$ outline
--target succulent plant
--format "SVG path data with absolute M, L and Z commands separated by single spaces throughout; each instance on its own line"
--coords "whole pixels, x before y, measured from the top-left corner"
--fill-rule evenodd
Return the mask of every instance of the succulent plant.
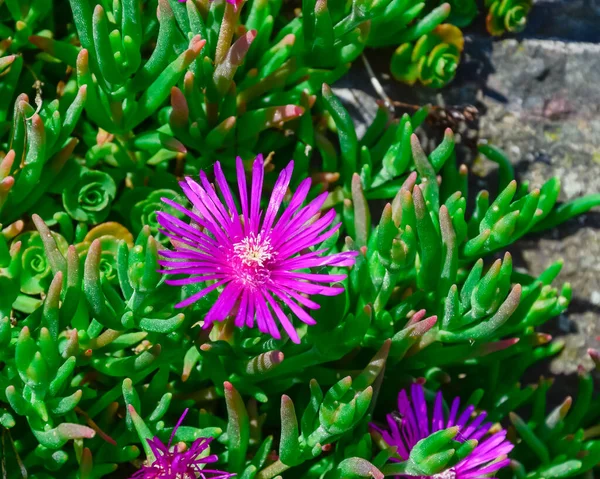
M 513 33 L 518 33 L 525 29 L 527 17 L 534 3 L 530 0 L 486 0 L 485 5 L 488 10 L 486 21 L 487 30 L 491 35 L 498 36 L 506 32 Z
M 448 21 L 453 24 L 459 27 L 464 27 L 470 24 L 477 15 L 478 13 L 477 2 L 474 0 L 450 0 L 451 12 Z
M 79 177 L 75 183 L 63 190 L 63 203 L 65 210 L 73 219 L 87 223 L 95 224 L 100 223 L 105 220 L 110 211 L 111 204 L 116 195 L 116 186 L 114 180 L 106 173 L 99 171 L 82 169 Z
M 20 271 L 21 287 L 21 291 L 26 294 L 33 295 L 38 295 L 43 292 L 47 291 L 50 284 L 51 276 L 51 269 L 45 254 L 43 241 L 40 235 L 37 231 L 28 231 L 17 236 L 14 241 L 20 243 L 20 251 L 21 267 Z M 58 250 L 65 255 L 68 245 L 66 240 L 56 233 L 53 233 L 53 238 L 57 245 Z
M 528 467 L 532 475 L 543 477 L 554 477 L 558 478 L 577 477 L 593 469 L 598 463 L 597 459 L 600 453 L 600 440 L 594 439 L 597 435 L 597 427 L 589 428 L 598 417 L 597 408 L 599 398 L 594 396 L 594 381 L 590 374 L 581 369 L 579 381 L 579 392 L 575 400 L 570 397 L 548 412 L 546 394 L 553 381 L 541 378 L 534 397 L 531 417 L 526 421 L 514 412 L 510 412 L 510 421 L 517 436 L 517 446 L 511 464 L 515 477 L 520 477 Z M 534 461 L 540 465 L 532 467 Z
M 29 102 L 27 95 L 21 93 L 15 102 L 10 144 L 11 148 L 3 158 L 0 174 L 2 178 L 2 196 L 0 196 L 0 220 L 5 224 L 15 221 L 42 199 L 43 195 L 51 188 L 65 165 L 72 161 L 72 154 L 79 140 L 71 136 L 81 115 L 87 96 L 86 87 L 81 87 L 72 103 L 66 108 L 57 100 L 45 105 L 40 102 L 36 111 Z
M 15 51 L 25 47 L 31 47 L 28 40 L 29 36 L 40 27 L 43 23 L 51 20 L 54 7 L 56 2 L 48 2 L 41 0 L 27 0 L 22 2 L 15 0 L 6 0 L 0 7 L 0 38 L 5 39 L 12 38 L 12 47 Z
M 112 222 L 107 222 L 99 225 L 91 229 L 85 236 L 82 241 L 77 243 L 75 247 L 83 266 L 91 245 L 97 240 L 100 251 L 100 260 L 98 266 L 102 279 L 112 284 L 118 283 L 118 253 L 120 244 L 124 242 L 128 247 L 132 247 L 134 243 L 133 235 L 123 226 L 118 223 Z
M 383 104 L 365 134 L 359 139 L 349 112 L 330 87 L 366 49 L 401 44 L 391 69 L 401 80 L 439 87 L 451 80 L 462 49 L 462 35 L 455 25 L 467 25 L 474 16 L 473 2 L 351 1 L 304 0 L 299 6 L 264 0 L 134 0 L 52 2 L 0 0 L 0 305 L 0 470 L 7 479 L 174 478 L 184 473 L 196 477 L 353 479 L 391 476 L 480 477 L 498 470 L 499 477 L 567 477 L 594 473 L 598 454 L 598 401 L 591 376 L 582 371 L 579 395 L 546 412 L 548 380 L 528 384 L 533 365 L 561 351 L 562 343 L 544 332 L 544 324 L 567 309 L 572 295 L 571 286 L 555 284 L 562 262 L 556 262 L 536 278 L 516 269 L 507 248 L 526 234 L 551 228 L 600 204 L 598 194 L 559 205 L 560 180 L 552 179 L 537 188 L 517 184 L 509 158 L 492 144 L 480 143 L 480 155 L 498 165 L 498 193 L 469 192 L 468 169 L 456 159 L 454 134 L 447 129 L 440 144 L 426 153 L 415 133 L 430 115 L 427 106 L 397 119 Z M 503 2 L 488 6 L 497 32 L 521 24 L 526 4 Z M 446 412 L 442 398 L 456 398 Z M 590 350 L 591 358 L 600 365 L 599 352 Z M 459 402 L 468 406 L 457 415 Z
M 444 196 L 444 188 L 429 189 L 427 181 L 435 163 L 445 179 L 460 176 L 460 168 L 450 162 L 451 148 L 443 165 L 435 154 L 428 160 L 414 137 L 409 145 L 408 175 L 397 199 L 385 208 L 380 223 L 370 229 L 366 192 L 358 175 L 352 175 L 349 195 L 353 212 L 352 221 L 340 211 L 341 220 L 354 239 L 347 239 L 345 248 L 359 253 L 345 285 L 346 295 L 317 299 L 316 325 L 308 329 L 299 345 L 262 336 L 253 330 L 231 331 L 214 329 L 198 335 L 194 326 L 215 302 L 214 293 L 177 315 L 172 305 L 198 290 L 168 286 L 157 272 L 159 245 L 146 225 L 133 245 L 128 231 L 111 222 L 88 231 L 78 247 L 70 246 L 66 255 L 41 219 L 35 218 L 54 277 L 42 305 L 26 317 L 19 331 L 6 318 L 2 326 L 15 338 L 4 351 L 6 401 L 15 411 L 15 422 L 23 414 L 42 447 L 56 450 L 53 461 L 40 462 L 28 456 L 21 460 L 28 470 L 98 471 L 96 478 L 113 472 L 118 462 L 140 464 L 140 452 L 155 435 L 165 442 L 172 433 L 162 422 L 170 410 L 201 403 L 217 405 L 223 395 L 229 412 L 228 422 L 208 412 L 200 413 L 198 426 L 179 426 L 173 440 L 191 443 L 201 437 L 216 437 L 213 442 L 227 451 L 225 462 L 218 469 L 254 477 L 273 477 L 290 469 L 325 468 L 341 476 L 369 471 L 377 477 L 395 468 L 388 455 L 374 457 L 371 447 L 362 446 L 362 457 L 349 440 L 356 431 L 365 430 L 372 414 L 372 394 L 381 387 L 385 363 L 390 373 L 400 363 L 407 374 L 427 377 L 433 388 L 442 371 L 461 366 L 466 356 L 478 368 L 491 368 L 501 358 L 518 361 L 511 388 L 527 366 L 551 353 L 530 330 L 565 308 L 570 294 L 567 288 L 560 295 L 548 285 L 556 275 L 556 266 L 537 281 L 509 289 L 514 279 L 509 255 L 486 270 L 476 256 L 495 250 L 531 228 L 531 219 L 490 243 L 479 238 L 474 249 L 466 245 L 510 214 L 510 194 L 515 184 L 511 181 L 492 206 L 482 207 L 471 225 L 463 219 L 458 194 Z M 301 424 L 296 419 L 294 403 L 284 394 L 281 404 L 281 439 L 277 460 L 268 457 L 272 442 L 251 426 L 257 419 L 256 400 L 269 412 L 272 398 L 285 393 L 291 385 L 312 379 L 332 388 L 324 395 L 314 381 Z M 324 366 L 341 358 L 354 363 L 351 352 L 356 348 L 379 349 L 363 373 L 340 379 L 336 368 Z M 454 431 L 425 439 L 411 460 L 427 469 L 430 454 L 440 454 L 453 444 Z M 89 369 L 97 378 L 91 381 L 79 373 L 56 392 L 43 379 L 48 368 L 68 368 Z M 533 224 L 552 223 L 552 203 L 535 196 L 539 219 Z M 85 451 L 76 460 L 65 443 L 70 437 L 88 437 Z M 322 454 L 329 443 L 343 448 L 333 456 Z M 126 405 L 127 417 L 124 422 L 118 419 L 119 403 Z M 49 439 L 36 432 L 59 427 Z M 18 405 L 15 398 L 21 390 L 29 403 Z M 438 216 L 431 213 L 432 204 L 440 204 Z M 248 450 L 257 450 L 254 459 L 247 459 Z M 42 348 L 53 348 L 56 353 L 42 353 Z M 340 208 L 347 212 L 348 202 L 341 201 Z M 336 234 L 325 242 L 338 243 Z M 424 309 L 440 315 L 427 317 Z M 241 394 L 251 398 L 246 406 Z
M 7 120 L 9 109 L 12 104 L 13 95 L 16 89 L 20 76 L 21 71 L 23 67 L 23 57 L 15 54 L 8 54 L 13 41 L 9 38 L 2 36 L 6 39 L 0 40 L 0 133 L 0 139 L 8 130 L 10 125 Z
M 367 41 L 368 45 L 374 47 L 392 45 L 415 41 L 432 30 L 447 19 L 451 11 L 451 3 L 445 3 L 428 12 L 424 9 L 426 4 L 419 2 L 396 2 L 392 1 L 385 5 L 385 1 L 377 5 L 376 11 L 385 6 L 384 15 L 372 19 L 372 32 Z
M 168 241 L 168 237 L 160 233 L 160 225 L 158 221 L 158 212 L 167 213 L 177 218 L 182 218 L 184 215 L 178 210 L 165 204 L 162 200 L 162 197 L 175 202 L 181 201 L 181 194 L 169 189 L 150 189 L 145 195 L 143 187 L 138 189 L 142 196 L 139 201 L 134 204 L 130 212 L 130 218 L 133 230 L 139 232 L 146 225 L 150 226 L 150 231 L 152 235 L 160 239 L 163 244 Z
M 443 24 L 436 27 L 431 33 L 421 36 L 415 44 L 405 43 L 398 47 L 392 57 L 390 70 L 395 79 L 411 85 L 418 81 L 427 86 L 438 88 L 445 86 L 454 78 L 460 59 L 464 44 L 462 33 L 458 28 L 450 24 Z

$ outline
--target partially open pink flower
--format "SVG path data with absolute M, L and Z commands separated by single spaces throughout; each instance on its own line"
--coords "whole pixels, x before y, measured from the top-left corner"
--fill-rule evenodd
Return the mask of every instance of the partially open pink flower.
M 454 398 L 449 413 L 444 413 L 442 392 L 438 392 L 431 413 L 425 398 L 423 386 L 419 384 L 412 384 L 410 391 L 410 397 L 404 389 L 398 394 L 398 412 L 387 415 L 387 428 L 381 428 L 373 424 L 371 426 L 381 434 L 386 443 L 397 448 L 397 453 L 402 460 L 407 460 L 414 446 L 421 440 L 438 431 L 455 426 L 460 428 L 456 440 L 462 442 L 476 439 L 479 443 L 472 452 L 453 467 L 433 476 L 400 476 L 414 479 L 479 479 L 488 478 L 511 462 L 506 456 L 514 447 L 506 438 L 507 431 L 503 429 L 485 438 L 492 426 L 491 422 L 483 423 L 488 413 L 484 412 L 474 415 L 475 406 L 469 405 L 460 412 L 460 398 Z
M 185 449 L 178 445 L 172 446 L 172 442 L 179 427 L 183 421 L 189 409 L 186 409 L 177 423 L 166 446 L 156 437 L 147 441 L 154 456 L 154 461 L 150 464 L 144 466 L 129 479 L 227 479 L 235 475 L 222 471 L 204 468 L 206 465 L 218 461 L 217 455 L 210 455 L 203 457 L 199 457 L 209 446 L 213 438 L 200 438 L 195 440 L 189 448 Z
M 250 192 L 241 158 L 237 158 L 237 176 L 241 213 L 238 209 L 218 161 L 214 167 L 216 183 L 221 197 L 209 182 L 204 172 L 200 172 L 200 184 L 189 178 L 179 184 L 194 208 L 193 212 L 166 198 L 162 200 L 183 213 L 191 220 L 190 224 L 161 211 L 156 215 L 163 232 L 173 240 L 177 250 L 160 252 L 167 259 L 160 262 L 172 274 L 186 274 L 188 278 L 167 280 L 168 285 L 181 285 L 212 281 L 210 285 L 178 304 L 178 308 L 188 306 L 219 287 L 220 296 L 204 318 L 204 328 L 235 313 L 236 327 L 254 327 L 256 322 L 259 330 L 276 338 L 281 337 L 274 315 L 294 343 L 300 340 L 291 320 L 282 307 L 286 308 L 304 323 L 311 325 L 316 323 L 303 308 L 318 309 L 319 305 L 308 297 L 313 294 L 336 295 L 343 292 L 343 288 L 326 285 L 344 280 L 347 275 L 310 272 L 311 268 L 353 265 L 357 252 L 346 252 L 323 256 L 325 250 L 309 250 L 332 236 L 340 225 L 330 228 L 336 213 L 333 209 L 320 216 L 320 210 L 329 194 L 323 193 L 302 208 L 310 188 L 310 179 L 303 180 L 282 213 L 278 215 L 292 176 L 293 161 L 282 171 L 275 184 L 266 210 L 262 211 L 260 205 L 264 173 L 263 157 L 259 155 L 254 162 Z

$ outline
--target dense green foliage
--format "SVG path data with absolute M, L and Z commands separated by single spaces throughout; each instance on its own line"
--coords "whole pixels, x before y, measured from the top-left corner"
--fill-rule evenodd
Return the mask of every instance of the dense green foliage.
M 448 129 L 441 144 L 427 155 L 414 133 L 428 117 L 428 108 L 395 119 L 383 105 L 365 135 L 358 139 L 349 113 L 328 86 L 344 75 L 366 47 L 400 46 L 392 61 L 392 73 L 403 81 L 440 87 L 452 79 L 462 51 L 461 27 L 474 20 L 478 10 L 471 0 L 432 5 L 410 0 L 304 1 L 296 6 L 276 0 L 252 0 L 235 6 L 224 1 L 131 0 L 0 0 L 0 468 L 7 479 L 129 477 L 151 453 L 146 440 L 158 435 L 166 444 L 183 409 L 192 409 L 174 440 L 189 443 L 200 437 L 215 437 L 210 449 L 220 457 L 218 467 L 246 479 L 277 477 L 360 478 L 394 475 L 393 452 L 368 426 L 392 410 L 398 390 L 423 378 L 430 393 L 440 388 L 488 411 L 490 419 L 507 427 L 516 446 L 511 467 L 500 474 L 517 478 L 573 477 L 593 470 L 600 458 L 600 401 L 589 374 L 582 371 L 579 395 L 551 411 L 546 408 L 547 379 L 536 385 L 521 384 L 528 367 L 558 352 L 562 346 L 537 328 L 566 310 L 571 298 L 571 286 L 554 284 L 562 263 L 557 262 L 536 278 L 515 271 L 506 248 L 525 234 L 550 228 L 600 203 L 598 195 L 557 206 L 561 183 L 557 177 L 532 190 L 517 184 L 507 157 L 490 145 L 480 145 L 481 153 L 500 166 L 498 195 L 468 192 L 468 169 L 455 158 L 453 133 Z M 247 169 L 256 153 L 266 154 L 266 191 L 290 158 L 296 160 L 292 188 L 309 175 L 314 179 L 309 198 L 330 191 L 324 210 L 334 208 L 343 227 L 319 249 L 360 252 L 344 283 L 345 295 L 317 298 L 316 326 L 298 325 L 300 345 L 221 322 L 209 332 L 198 327 L 220 294 L 217 289 L 190 307 L 175 309 L 174 305 L 199 290 L 201 285 L 167 286 L 158 266 L 158 251 L 172 247 L 157 223 L 157 211 L 181 214 L 160 201 L 163 196 L 185 204 L 176 181 L 221 161 L 228 179 L 235 180 L 234 156 L 242 156 Z M 450 429 L 419 443 L 404 466 L 430 476 L 451 467 L 463 451 Z M 491 33 L 522 28 L 529 3 L 486 2 Z

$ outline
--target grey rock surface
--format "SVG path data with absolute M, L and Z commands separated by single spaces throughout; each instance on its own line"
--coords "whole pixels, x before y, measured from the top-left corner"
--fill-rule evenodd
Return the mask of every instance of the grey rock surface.
M 480 176 L 476 183 L 493 191 L 493 171 L 488 163 L 477 158 L 475 147 L 477 139 L 486 139 L 510 153 L 519 181 L 528 181 L 531 187 L 539 187 L 552 176 L 558 176 L 562 183 L 561 202 L 587 195 L 600 193 L 600 0 L 547 0 L 536 2 L 527 30 L 520 37 L 495 40 L 478 30 L 467 34 L 464 57 L 455 81 L 443 90 L 437 91 L 397 84 L 387 74 L 390 51 L 367 52 L 367 57 L 386 93 L 392 100 L 417 105 L 428 103 L 443 106 L 475 105 L 480 111 L 479 120 L 463 133 L 463 143 L 459 148 L 459 158 L 471 166 L 471 170 Z M 591 370 L 592 363 L 586 352 L 588 348 L 600 349 L 600 208 L 544 234 L 524 239 L 511 249 L 515 263 L 536 275 L 558 259 L 564 259 L 564 266 L 556 284 L 571 282 L 573 289 L 573 300 L 567 315 L 544 327 L 555 336 L 563 336 L 565 347 L 562 353 L 551 362 L 550 369 L 553 374 L 571 374 L 581 365 Z M 360 61 L 337 90 L 353 112 L 359 131 L 363 130 L 375 113 L 377 95 Z M 433 131 L 427 136 L 435 138 L 440 132 Z
M 487 112 L 481 119 L 480 135 L 509 151 L 519 176 L 535 187 L 539 186 L 548 178 L 555 175 L 562 180 L 561 201 L 567 201 L 584 195 L 600 193 L 600 83 L 600 45 L 535 39 L 522 41 L 506 40 L 495 45 L 492 60 L 497 72 L 489 77 L 487 87 L 507 98 L 506 103 L 486 99 Z M 569 321 L 559 320 L 557 333 L 565 334 L 566 345 L 562 354 L 552 362 L 551 371 L 555 373 L 574 373 L 580 363 L 591 368 L 592 363 L 586 353 L 588 347 L 599 347 L 600 320 L 600 214 L 596 211 L 572 221 L 540 237 L 521 241 L 518 248 L 521 258 L 530 271 L 537 274 L 553 260 L 563 258 L 565 263 L 558 281 L 571 282 L 574 292 L 574 299 L 568 314 Z

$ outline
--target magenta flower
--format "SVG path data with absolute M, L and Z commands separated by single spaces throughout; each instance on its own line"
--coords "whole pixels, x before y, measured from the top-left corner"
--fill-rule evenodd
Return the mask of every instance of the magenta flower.
M 323 256 L 326 250 L 309 250 L 332 236 L 341 224 L 330 227 L 336 213 L 333 209 L 320 216 L 320 211 L 328 195 L 326 191 L 302 208 L 310 188 L 310 179 L 303 180 L 282 214 L 278 215 L 292 177 L 293 161 L 281 172 L 275 184 L 266 211 L 261 211 L 260 204 L 264 173 L 263 157 L 259 155 L 254 162 L 249 199 L 245 173 L 241 158 L 237 158 L 237 180 L 241 210 L 240 214 L 219 163 L 214 168 L 216 182 L 221 197 L 209 182 L 204 172 L 200 172 L 200 184 L 189 178 L 179 184 L 194 208 L 193 212 L 164 197 L 164 202 L 185 214 L 192 222 L 187 223 L 164 212 L 158 212 L 157 217 L 164 234 L 171 238 L 177 250 L 160 252 L 166 259 L 159 262 L 168 269 L 161 272 L 190 275 L 185 279 L 166 280 L 169 285 L 181 285 L 211 281 L 214 282 L 175 306 L 182 307 L 190 305 L 218 287 L 221 295 L 204 318 L 204 328 L 208 328 L 216 321 L 235 315 L 235 326 L 253 328 L 256 323 L 259 330 L 278 339 L 281 337 L 274 316 L 292 340 L 298 344 L 300 338 L 282 305 L 301 321 L 309 325 L 316 323 L 303 308 L 318 309 L 319 305 L 307 297 L 316 294 L 333 296 L 343 292 L 343 288 L 330 286 L 326 284 L 345 280 L 346 274 L 331 275 L 309 271 L 324 266 L 353 266 L 357 252 L 346 252 Z
M 459 414 L 460 399 L 456 397 L 453 401 L 448 415 L 443 412 L 442 394 L 438 391 L 433 408 L 433 414 L 430 421 L 423 388 L 421 384 L 412 384 L 409 399 L 405 390 L 400 391 L 398 398 L 398 414 L 387 414 L 388 428 L 381 428 L 373 424 L 373 428 L 378 431 L 389 445 L 397 447 L 397 454 L 404 460 L 408 459 L 411 451 L 417 442 L 435 432 L 455 426 L 461 427 L 455 440 L 462 442 L 473 439 L 479 441 L 491 430 L 492 422 L 483 423 L 487 414 L 482 412 L 473 417 L 475 406 L 469 405 Z M 471 454 L 443 473 L 432 476 L 437 479 L 473 479 L 486 478 L 509 464 L 510 460 L 505 457 L 514 447 L 506 438 L 506 431 L 502 430 L 490 436 L 478 444 Z M 416 479 L 414 475 L 410 479 Z
M 129 479 L 226 479 L 236 475 L 221 471 L 203 468 L 208 464 L 218 461 L 216 454 L 203 457 L 199 457 L 208 447 L 213 438 L 197 438 L 187 450 L 179 445 L 172 446 L 172 442 L 179 427 L 183 421 L 188 411 L 187 408 L 177 423 L 166 446 L 156 437 L 147 441 L 155 458 L 152 464 L 144 466 Z

